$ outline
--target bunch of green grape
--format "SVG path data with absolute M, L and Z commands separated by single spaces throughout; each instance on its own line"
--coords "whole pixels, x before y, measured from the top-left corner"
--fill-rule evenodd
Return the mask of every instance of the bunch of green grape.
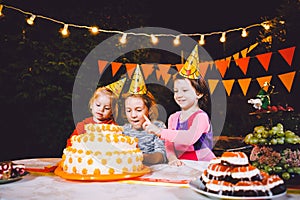
M 300 137 L 290 130 L 284 130 L 284 128 L 282 124 L 281 123 L 277 123 L 277 125 L 270 128 L 262 125 L 254 127 L 253 132 L 246 135 L 244 139 L 245 144 L 260 145 L 272 145 L 293 144 L 300 144 Z
M 259 164 L 259 162 L 255 161 L 256 162 L 252 162 L 252 165 L 268 173 L 269 174 L 277 174 L 281 176 L 284 180 L 288 180 L 295 177 L 297 174 L 299 177 L 300 173 L 300 167 L 292 167 L 288 164 L 285 164 L 281 163 L 277 165 L 272 167 L 267 164 Z

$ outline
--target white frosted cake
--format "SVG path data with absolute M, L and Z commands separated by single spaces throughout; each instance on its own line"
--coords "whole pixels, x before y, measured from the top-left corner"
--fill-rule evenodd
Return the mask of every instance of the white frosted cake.
M 142 170 L 143 166 L 142 162 L 143 158 L 142 152 L 140 150 L 137 145 L 139 139 L 127 136 L 122 134 L 122 127 L 120 126 L 104 124 L 87 124 L 85 127 L 86 133 L 74 136 L 71 139 L 72 145 L 64 149 L 62 159 L 60 166 L 64 172 L 71 174 L 92 175 L 96 176 L 103 175 L 134 173 Z

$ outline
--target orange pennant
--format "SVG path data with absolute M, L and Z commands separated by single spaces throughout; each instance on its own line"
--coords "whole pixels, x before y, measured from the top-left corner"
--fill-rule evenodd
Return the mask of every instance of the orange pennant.
M 164 76 L 162 76 L 162 77 L 164 81 L 165 85 L 167 84 L 171 77 L 171 74 L 164 74 Z
M 234 82 L 236 80 L 232 79 L 230 80 L 222 80 L 223 84 L 228 96 L 230 96 Z
M 208 83 L 210 91 L 210 94 L 214 94 L 213 93 L 219 81 L 218 79 L 208 79 Z
M 181 70 L 184 65 L 185 64 L 178 64 L 174 65 L 176 66 L 178 72 Z
M 270 61 L 272 54 L 272 52 L 268 52 L 270 53 L 259 54 L 261 55 L 256 55 L 256 57 L 262 65 L 267 72 L 268 70 Z
M 127 73 L 129 78 L 131 78 L 134 71 L 137 65 L 138 64 L 132 63 L 126 63 L 125 65 Z
M 247 71 L 250 58 L 251 57 L 247 57 L 243 58 L 240 58 L 236 60 L 235 60 L 237 64 L 245 75 L 246 75 Z
M 289 93 L 291 90 L 291 89 L 294 79 L 296 71 L 292 71 L 294 72 L 291 72 L 279 75 L 278 76 L 288 91 Z
M 226 72 L 230 62 L 228 61 L 230 60 L 217 60 L 216 59 L 215 64 L 220 73 L 222 77 L 223 79 Z
M 252 51 L 259 43 L 258 42 L 250 46 L 247 52 L 248 53 Z
M 233 57 L 234 60 L 239 59 L 239 52 L 238 52 L 234 54 Z
M 244 79 L 238 79 L 238 82 L 241 88 L 244 95 L 245 96 L 246 96 L 251 80 L 251 78 L 246 78 Z
M 111 63 L 112 71 L 112 76 L 114 77 L 116 73 L 119 69 L 121 67 L 122 63 L 114 62 Z
M 158 70 L 156 70 L 157 81 L 158 79 L 159 81 L 160 76 L 164 76 L 166 73 L 167 75 L 170 68 L 171 64 L 157 64 Z
M 291 66 L 293 58 L 294 52 L 296 47 L 289 47 L 291 48 L 281 49 L 283 50 L 278 50 L 278 51 L 288 64 Z
M 265 84 L 265 82 L 271 83 L 272 76 L 267 76 L 263 77 L 259 77 L 255 79 L 258 81 L 258 82 L 260 86 L 261 89 L 262 87 L 264 91 L 265 89 L 266 93 L 268 90 L 268 86 L 264 86 Z
M 141 64 L 141 66 L 143 73 L 145 77 L 146 80 L 153 71 L 154 69 L 154 64 Z
M 200 61 L 199 66 L 200 75 L 204 78 L 206 74 L 208 66 L 209 66 L 209 62 L 201 62 Z
M 104 70 L 108 62 L 109 61 L 99 60 L 98 61 L 98 66 L 100 75 L 102 73 L 103 73 Z
M 245 58 L 247 54 L 248 50 L 248 48 L 245 48 L 245 49 L 241 51 L 241 54 L 243 58 Z

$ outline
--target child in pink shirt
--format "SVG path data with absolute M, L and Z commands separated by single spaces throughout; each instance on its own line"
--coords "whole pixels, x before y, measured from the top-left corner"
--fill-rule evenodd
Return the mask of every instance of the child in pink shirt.
M 184 164 L 180 159 L 209 161 L 216 157 L 212 151 L 213 143 L 213 134 L 209 116 L 205 111 L 201 109 L 207 106 L 209 96 L 209 92 L 205 80 L 201 77 L 198 79 L 189 79 L 179 75 L 176 78 L 174 82 L 174 98 L 177 104 L 180 106 L 181 110 L 174 113 L 168 118 L 168 129 L 163 129 L 156 126 L 147 120 L 143 125 L 144 128 L 148 133 L 155 134 L 165 141 L 165 145 L 169 164 L 179 166 Z

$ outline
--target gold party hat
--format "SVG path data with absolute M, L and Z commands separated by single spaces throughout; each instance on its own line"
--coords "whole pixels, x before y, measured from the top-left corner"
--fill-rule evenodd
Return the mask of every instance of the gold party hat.
M 137 66 L 133 75 L 132 74 L 132 79 L 128 93 L 135 94 L 146 94 L 147 92 L 147 90 L 143 76 L 139 66 L 138 64 Z
M 195 47 L 187 59 L 187 60 L 181 69 L 179 73 L 182 76 L 186 78 L 193 79 L 198 79 L 202 76 L 200 74 L 199 63 L 198 46 L 197 44 Z
M 119 97 L 125 83 L 126 79 L 126 76 L 125 78 L 121 79 L 106 86 L 105 87 L 109 89 L 118 97 Z

